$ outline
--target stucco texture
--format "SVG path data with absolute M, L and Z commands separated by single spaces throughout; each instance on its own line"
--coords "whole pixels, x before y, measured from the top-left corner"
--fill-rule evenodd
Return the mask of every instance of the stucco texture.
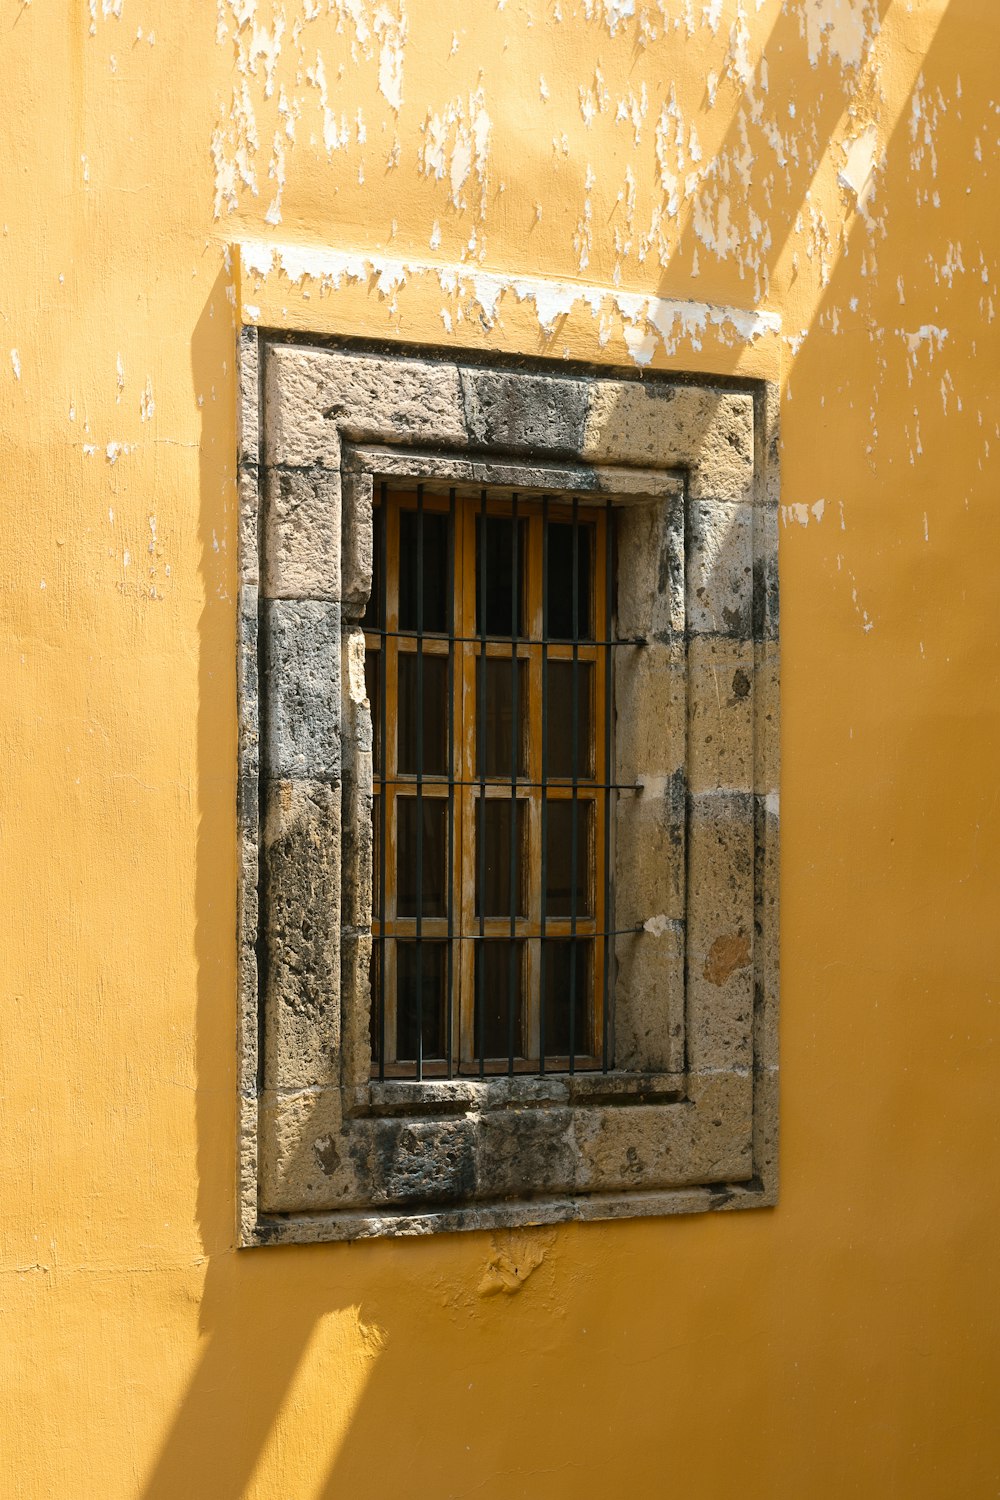
M 0 314 L 3 877 L 0 1259 L 0 1493 L 24 1500 L 229 1500 L 643 1494 L 730 1498 L 994 1496 L 1000 1484 L 996 896 L 999 884 L 997 562 L 998 9 L 992 0 L 338 0 L 95 0 L 72 7 L 12 0 L 0 12 L 4 123 Z M 782 393 L 782 1186 L 779 1207 L 755 1213 L 241 1252 L 236 1250 L 236 334 L 248 323 L 643 368 L 780 378 Z

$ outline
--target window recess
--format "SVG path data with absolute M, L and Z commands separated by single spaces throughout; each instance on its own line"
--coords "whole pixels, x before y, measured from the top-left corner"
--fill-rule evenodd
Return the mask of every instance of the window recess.
M 371 978 L 372 1073 L 381 1080 L 607 1070 L 613 1066 L 613 734 L 612 652 L 642 644 L 614 639 L 614 525 L 610 500 L 596 505 L 578 497 L 482 489 L 478 494 L 381 482 L 375 495 L 373 586 L 364 618 L 366 683 L 373 721 L 373 819 L 375 835 Z

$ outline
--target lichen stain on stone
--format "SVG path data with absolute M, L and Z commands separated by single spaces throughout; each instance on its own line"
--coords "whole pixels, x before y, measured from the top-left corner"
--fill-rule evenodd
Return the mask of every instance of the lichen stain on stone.
M 491 1254 L 478 1286 L 479 1295 L 485 1297 L 501 1294 L 511 1296 L 519 1292 L 533 1273 L 542 1264 L 556 1238 L 556 1229 L 526 1228 L 522 1229 L 495 1231 L 491 1236 Z
M 314 1146 L 314 1151 L 318 1164 L 327 1176 L 333 1176 L 340 1164 L 340 1157 L 335 1144 L 331 1136 L 327 1135 L 317 1140 Z
M 703 970 L 703 977 L 713 984 L 720 987 L 725 984 L 734 972 L 748 965 L 750 958 L 750 943 L 748 937 L 741 935 L 722 935 L 715 940 L 706 958 Z

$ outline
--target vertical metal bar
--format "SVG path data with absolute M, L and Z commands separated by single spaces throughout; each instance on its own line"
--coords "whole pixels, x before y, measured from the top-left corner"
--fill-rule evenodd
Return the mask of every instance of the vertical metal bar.
M 480 498 L 480 559 L 478 608 L 479 630 L 479 685 L 476 733 L 476 753 L 479 770 L 479 802 L 476 823 L 479 907 L 478 965 L 476 978 L 478 1005 L 478 1051 L 480 1077 L 485 1076 L 485 945 L 484 941 L 486 893 L 485 834 L 485 796 L 486 656 L 487 590 L 487 491 L 483 489 Z
M 602 1071 L 608 1072 L 610 1025 L 609 1003 L 610 949 L 614 924 L 611 915 L 611 790 L 614 780 L 612 760 L 612 729 L 613 695 L 611 635 L 613 618 L 612 598 L 613 582 L 613 521 L 611 499 L 607 499 L 605 509 L 604 545 L 605 549 L 605 615 L 604 626 L 605 648 L 604 695 L 604 919 L 602 987 Z
M 378 618 L 381 642 L 379 680 L 379 763 L 380 767 L 379 826 L 379 956 L 378 1021 L 379 1079 L 384 1081 L 385 1067 L 386 903 L 386 794 L 387 772 L 387 617 L 387 485 L 380 484 L 379 587 Z
M 447 760 L 448 792 L 447 917 L 447 979 L 446 1012 L 447 1037 L 446 1050 L 448 1079 L 454 1077 L 454 960 L 453 949 L 454 927 L 454 803 L 455 781 L 454 752 L 454 685 L 455 627 L 455 546 L 456 490 L 452 487 L 449 491 L 448 556 L 449 597 L 447 621 L 448 635 L 448 701 L 447 718 L 448 756 Z
M 416 717 L 417 758 L 416 763 L 416 815 L 417 825 L 416 848 L 417 878 L 415 940 L 417 1011 L 416 1077 L 419 1081 L 423 1075 L 423 987 L 422 921 L 423 903 L 423 779 L 424 689 L 423 632 L 424 597 L 424 530 L 423 485 L 417 485 L 417 654 Z
M 572 503 L 572 663 L 571 680 L 572 778 L 571 853 L 570 949 L 569 1072 L 575 1071 L 575 1036 L 577 955 L 576 931 L 577 927 L 578 812 L 578 783 L 579 695 L 578 672 L 579 630 L 579 549 L 578 498 L 574 495 Z
M 515 491 L 512 495 L 511 638 L 512 747 L 511 751 L 509 896 L 510 902 L 510 938 L 508 976 L 508 1014 L 507 1018 L 508 1074 L 513 1075 L 515 1034 L 516 928 L 518 853 L 516 841 L 517 817 L 517 788 L 519 724 L 518 680 L 518 560 L 519 546 L 518 497 Z
M 545 958 L 547 865 L 547 795 L 548 763 L 548 727 L 547 716 L 549 619 L 548 600 L 548 497 L 544 496 L 542 506 L 542 631 L 541 656 L 541 808 L 539 979 L 539 1074 L 545 1074 L 546 972 Z

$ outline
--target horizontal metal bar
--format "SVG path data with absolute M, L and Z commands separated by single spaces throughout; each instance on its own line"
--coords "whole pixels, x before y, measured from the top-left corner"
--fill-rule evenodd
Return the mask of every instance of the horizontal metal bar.
M 480 779 L 449 779 L 445 773 L 438 775 L 424 773 L 422 785 L 425 796 L 436 787 L 443 795 L 450 787 L 463 788 L 484 786 L 485 792 L 509 793 L 510 780 L 486 779 L 484 784 Z M 635 791 L 643 789 L 635 783 L 612 783 L 581 779 L 577 783 L 580 793 L 592 794 L 603 791 Z M 522 790 L 541 789 L 572 792 L 571 778 L 543 781 L 534 781 L 519 777 L 515 785 Z M 415 774 L 379 779 L 379 786 L 415 788 L 417 783 Z
M 553 919 L 549 917 L 544 935 L 536 929 L 527 932 L 517 931 L 514 939 L 519 942 L 564 941 L 575 940 L 581 942 L 602 938 L 639 934 L 647 931 L 643 923 L 624 928 L 592 930 L 586 924 L 587 918 L 577 917 L 578 928 L 575 935 L 568 930 L 569 919 Z M 429 923 L 440 923 L 445 929 L 446 918 L 422 918 L 424 932 L 419 936 L 413 931 L 398 931 L 388 927 L 384 932 L 376 922 L 372 926 L 372 934 L 389 940 L 395 938 L 403 941 L 437 943 L 443 944 L 449 941 L 446 930 L 429 935 L 426 930 Z M 499 915 L 484 920 L 498 924 L 497 932 L 452 933 L 450 941 L 466 941 L 483 942 L 511 941 L 507 916 Z M 568 925 L 565 932 L 559 930 L 559 924 L 564 921 Z M 416 918 L 402 918 L 402 922 L 416 922 Z M 517 918 L 519 925 L 528 919 Z
M 571 648 L 574 643 L 572 638 L 546 638 L 498 636 L 460 635 L 449 636 L 445 633 L 427 631 L 423 633 L 424 650 L 435 641 L 445 645 L 449 643 L 484 645 L 507 645 L 513 638 L 520 647 L 545 647 L 550 650 L 561 647 Z M 576 643 L 579 648 L 611 647 L 644 647 L 649 645 L 649 638 L 642 636 L 608 639 L 580 638 Z M 416 631 L 367 630 L 365 635 L 372 635 L 373 641 L 383 638 L 417 641 Z

